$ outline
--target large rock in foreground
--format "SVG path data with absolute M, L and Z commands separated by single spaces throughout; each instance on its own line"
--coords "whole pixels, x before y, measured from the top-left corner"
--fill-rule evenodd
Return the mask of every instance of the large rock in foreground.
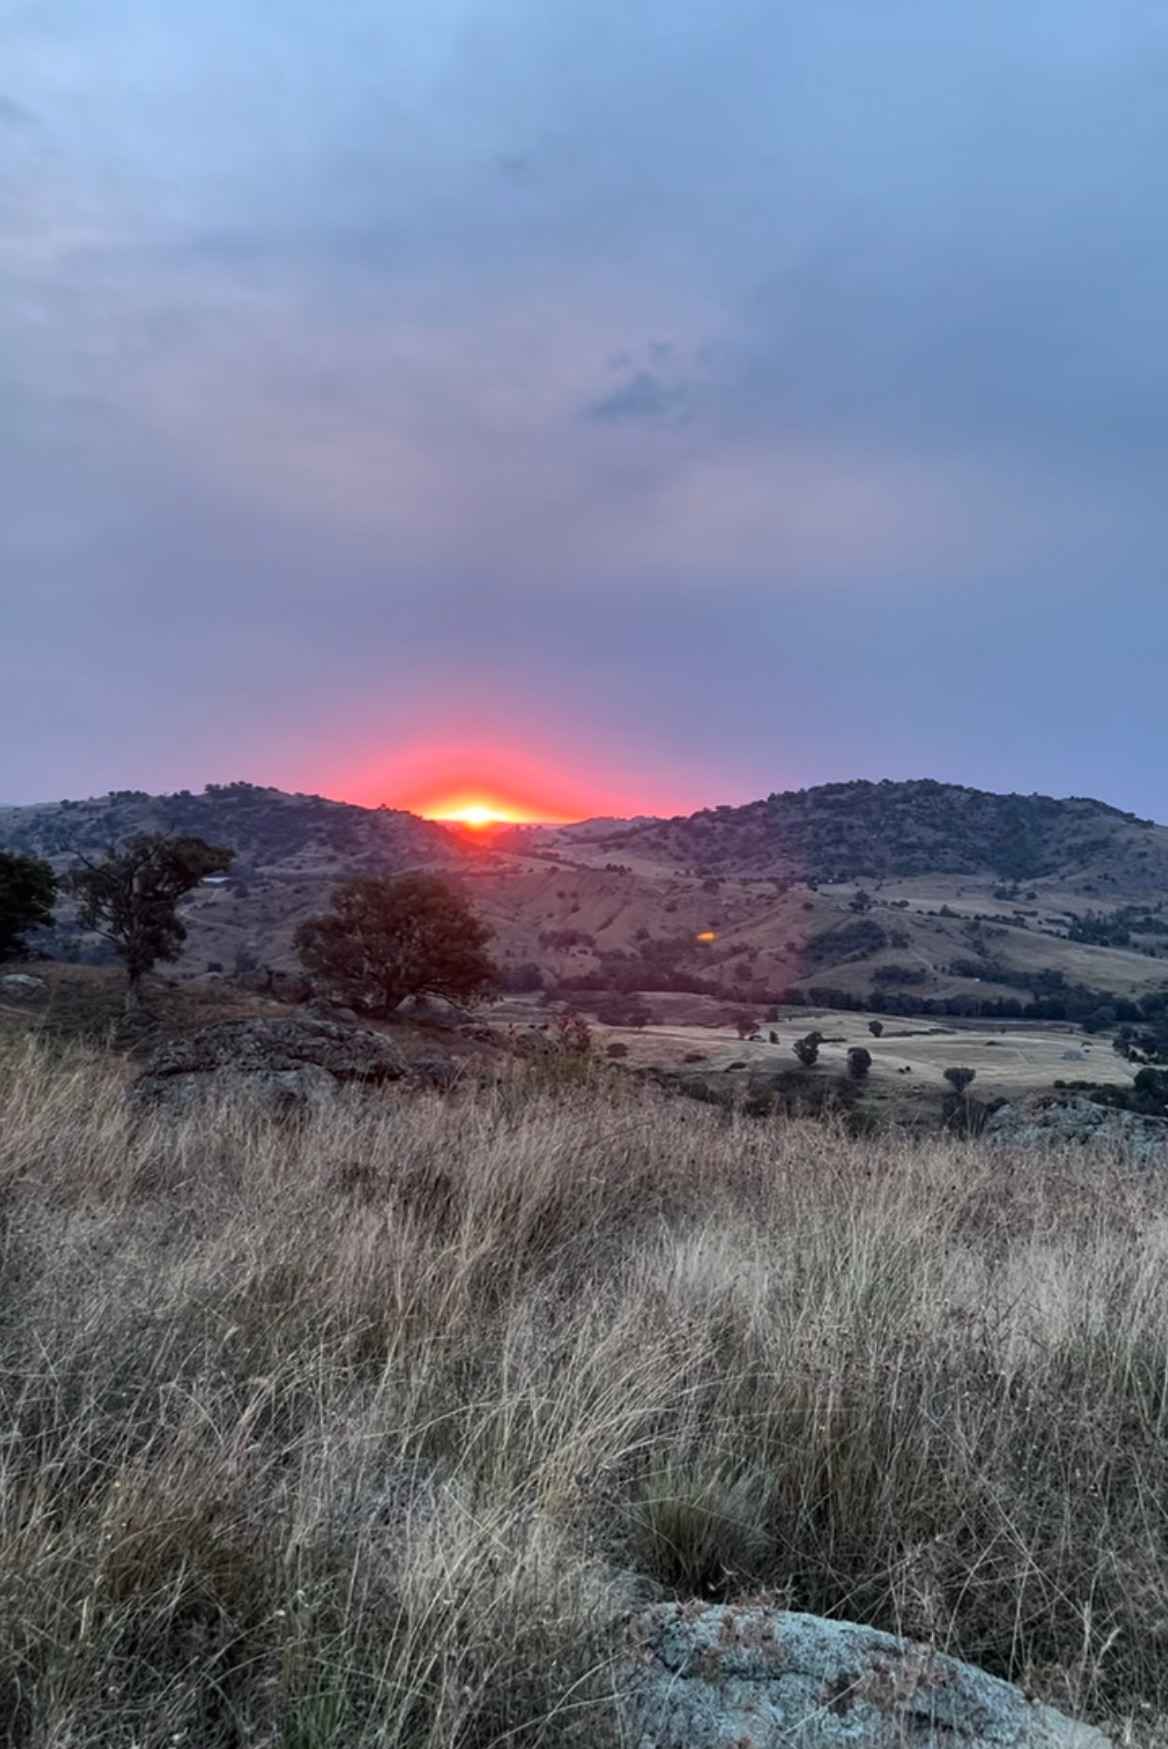
M 207 1098 L 242 1098 L 272 1111 L 307 1110 L 331 1101 L 342 1084 L 374 1085 L 403 1078 L 408 1068 L 395 1043 L 371 1030 L 313 1018 L 263 1018 L 216 1023 L 187 1037 L 168 1040 L 153 1051 L 130 1093 L 135 1102 L 183 1111 Z
M 712 1606 L 658 1604 L 630 1621 L 630 1649 L 617 1677 L 628 1749 L 830 1749 L 962 1749 L 1109 1749 L 1103 1733 L 1026 1699 L 1018 1688 L 927 1647 L 861 1626 L 759 1606 Z
M 1058 1096 L 1041 1095 L 1004 1105 L 989 1117 L 984 1130 L 985 1140 L 1012 1148 L 1050 1148 L 1105 1145 L 1125 1154 L 1137 1165 L 1168 1165 L 1168 1120 L 1096 1104 L 1082 1095 Z

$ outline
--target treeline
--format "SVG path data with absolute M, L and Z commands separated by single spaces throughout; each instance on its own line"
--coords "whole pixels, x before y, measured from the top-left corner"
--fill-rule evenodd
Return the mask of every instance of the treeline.
M 551 997 L 569 1001 L 577 994 L 629 994 L 647 990 L 709 996 L 722 1001 L 757 1006 L 799 1006 L 847 1011 L 884 1013 L 895 1016 L 1074 1022 L 1094 1032 L 1114 1026 L 1163 1021 L 1168 1015 L 1168 989 L 1135 999 L 1068 982 L 1061 972 L 1045 970 L 1030 977 L 1031 998 L 965 993 L 942 997 L 925 997 L 910 990 L 875 987 L 861 993 L 827 985 L 770 987 L 759 984 L 731 985 L 641 960 L 607 964 L 602 971 L 566 975 L 556 980 L 543 979 Z

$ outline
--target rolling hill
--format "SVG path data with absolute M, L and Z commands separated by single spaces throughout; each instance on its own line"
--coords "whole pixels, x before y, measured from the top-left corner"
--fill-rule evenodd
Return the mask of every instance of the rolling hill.
M 189 942 L 176 972 L 183 977 L 296 970 L 292 939 L 299 921 L 325 907 L 332 883 L 348 874 L 428 866 L 460 883 L 495 931 L 497 957 L 510 989 L 553 988 L 584 1006 L 611 992 L 648 992 L 725 1003 L 824 1002 L 901 1012 L 1020 1014 L 1035 1007 L 1079 1016 L 1114 999 L 1145 998 L 1168 989 L 1168 830 L 1093 800 L 1008 796 L 925 782 L 833 785 L 666 821 L 602 822 L 484 835 L 453 831 L 410 815 L 238 783 L 160 797 L 125 791 L 94 800 L 0 809 L 0 847 L 48 856 L 58 867 L 138 831 L 188 831 L 237 850 L 231 878 L 193 893 L 185 905 Z M 66 958 L 101 960 L 101 945 L 78 934 L 66 907 L 41 948 Z

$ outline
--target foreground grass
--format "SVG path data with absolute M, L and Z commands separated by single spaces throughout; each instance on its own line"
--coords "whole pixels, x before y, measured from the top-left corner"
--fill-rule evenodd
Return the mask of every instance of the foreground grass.
M 1130 1172 L 1119 1159 L 1005 1159 L 964 1143 L 850 1142 L 820 1127 L 739 1121 L 623 1083 L 518 1081 L 487 1091 L 355 1099 L 304 1125 L 267 1125 L 234 1108 L 179 1126 L 130 1117 L 115 1060 L 41 1049 L 13 1052 L 0 1067 L 0 1741 L 43 1749 L 259 1744 L 307 1749 L 607 1741 L 613 1623 L 654 1591 L 711 1597 L 753 1595 L 923 1636 L 1069 1707 L 1149 1733 L 1168 1709 L 1168 1177 Z

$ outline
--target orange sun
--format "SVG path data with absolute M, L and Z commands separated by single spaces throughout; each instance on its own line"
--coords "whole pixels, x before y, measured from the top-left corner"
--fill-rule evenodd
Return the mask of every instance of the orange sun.
M 523 824 L 528 816 L 505 805 L 478 799 L 468 799 L 459 797 L 436 803 L 424 809 L 424 816 L 440 823 L 459 825 L 477 830 L 499 825 Z

